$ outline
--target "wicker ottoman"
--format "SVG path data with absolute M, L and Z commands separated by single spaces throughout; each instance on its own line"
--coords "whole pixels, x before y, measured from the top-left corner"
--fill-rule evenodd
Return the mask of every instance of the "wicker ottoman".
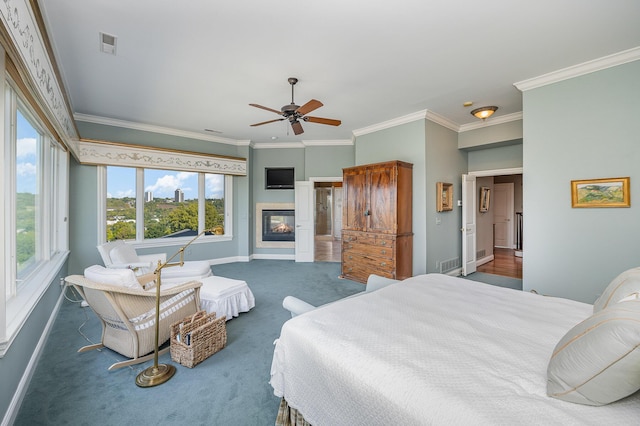
M 255 306 L 255 299 L 253 294 L 245 281 L 232 279 L 218 276 L 212 276 L 198 280 L 203 283 L 200 292 L 200 307 L 208 313 L 215 313 L 218 318 L 226 316 L 227 321 L 237 316 L 242 312 L 247 312 Z

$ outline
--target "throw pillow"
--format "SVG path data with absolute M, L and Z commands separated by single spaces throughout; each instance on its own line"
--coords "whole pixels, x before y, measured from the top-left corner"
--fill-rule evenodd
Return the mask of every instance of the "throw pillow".
M 625 271 L 612 280 L 600 297 L 595 301 L 593 311 L 595 313 L 623 300 L 627 300 L 637 298 L 640 294 L 640 267 Z
M 640 389 L 640 301 L 628 301 L 618 303 L 591 316 L 574 327 L 559 341 L 552 354 L 547 371 L 547 394 L 552 397 L 571 402 L 594 406 L 608 404 L 632 394 Z
M 100 265 L 94 265 L 85 269 L 84 276 L 91 281 L 99 283 L 121 286 L 130 288 L 141 289 L 141 287 L 134 273 L 131 269 L 112 269 L 106 268 Z
M 114 264 L 126 264 L 139 262 L 138 256 L 134 249 L 131 245 L 124 243 L 126 244 L 121 244 L 112 249 L 110 253 L 110 258 Z

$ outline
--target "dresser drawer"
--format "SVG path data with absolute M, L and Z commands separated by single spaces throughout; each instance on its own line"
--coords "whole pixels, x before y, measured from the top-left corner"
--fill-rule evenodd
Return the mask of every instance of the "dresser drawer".
M 362 283 L 366 283 L 369 275 L 374 274 L 385 277 L 395 279 L 395 268 L 383 267 L 378 267 L 364 263 L 349 261 L 343 261 L 342 268 L 342 273 L 345 278 L 351 279 Z
M 393 243 L 389 246 L 384 246 L 370 245 L 359 243 L 347 242 L 349 243 L 343 243 L 343 253 L 347 253 L 353 257 L 358 256 L 366 256 L 387 259 L 393 259 L 395 252 L 394 248 Z

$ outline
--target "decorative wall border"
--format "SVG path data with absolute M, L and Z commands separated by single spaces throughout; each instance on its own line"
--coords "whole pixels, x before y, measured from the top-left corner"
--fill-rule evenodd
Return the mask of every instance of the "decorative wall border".
M 50 113 L 56 121 L 55 125 L 66 145 L 74 145 L 69 143 L 78 138 L 74 123 L 69 111 L 61 88 L 58 81 L 41 33 L 33 13 L 29 0 L 3 0 L 0 4 L 0 18 L 11 38 L 13 44 L 28 72 L 41 98 L 45 103 Z
M 216 155 L 173 150 L 163 150 L 142 146 L 121 144 L 99 141 L 81 140 L 77 143 L 78 149 L 78 158 L 81 164 L 104 165 L 161 169 L 225 174 L 230 175 L 246 176 L 247 172 L 246 158 L 225 157 Z

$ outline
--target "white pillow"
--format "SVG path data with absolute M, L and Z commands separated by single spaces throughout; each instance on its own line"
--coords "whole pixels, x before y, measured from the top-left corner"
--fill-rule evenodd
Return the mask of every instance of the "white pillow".
M 594 406 L 607 404 L 616 401 L 632 394 L 640 389 L 640 301 L 627 301 L 618 303 L 594 314 L 571 329 L 559 342 L 553 352 L 547 370 L 547 394 L 552 397 L 571 402 Z
M 138 256 L 134 249 L 131 245 L 124 243 L 126 244 L 121 244 L 112 249 L 110 253 L 110 258 L 114 264 L 126 264 L 139 262 Z
M 601 295 L 594 303 L 593 312 L 595 313 L 623 300 L 638 298 L 640 294 L 640 267 L 626 270 L 615 278 L 614 278 Z
M 85 269 L 84 276 L 91 281 L 99 283 L 115 285 L 131 288 L 140 289 L 142 288 L 136 278 L 134 272 L 130 269 L 112 269 L 106 268 L 100 265 L 94 265 Z

